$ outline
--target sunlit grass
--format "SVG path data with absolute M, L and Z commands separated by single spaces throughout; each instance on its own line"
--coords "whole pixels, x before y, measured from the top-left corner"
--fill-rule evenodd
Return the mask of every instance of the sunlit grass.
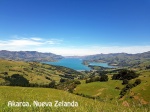
M 113 104 L 105 102 L 101 102 L 94 100 L 71 94 L 67 92 L 53 89 L 43 88 L 34 88 L 16 87 L 9 87 L 1 86 L 0 89 L 0 111 L 3 112 L 11 111 L 14 112 L 22 112 L 26 111 L 28 112 L 32 111 L 45 112 L 50 112 L 48 111 L 55 112 L 113 112 L 118 112 L 122 111 L 127 112 L 135 110 L 134 108 L 125 107 L 120 104 L 117 103 Z M 78 102 L 79 106 L 77 107 L 53 107 L 55 106 L 49 107 L 33 107 L 35 106 L 27 107 L 8 107 L 7 105 L 8 101 L 19 101 L 30 102 L 32 105 L 32 102 L 35 100 L 43 102 L 54 102 L 55 100 L 62 101 L 70 102 L 74 101 Z M 140 112 L 143 110 L 138 110 L 136 111 Z

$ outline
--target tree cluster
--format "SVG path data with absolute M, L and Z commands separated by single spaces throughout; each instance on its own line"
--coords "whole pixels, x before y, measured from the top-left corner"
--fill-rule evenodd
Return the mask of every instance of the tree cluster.
M 130 80 L 135 78 L 139 76 L 140 75 L 134 72 L 135 71 L 130 70 L 122 69 L 124 70 L 120 70 L 118 74 L 114 74 L 112 77 L 113 80 L 124 80 L 125 79 Z
M 9 81 L 9 85 L 12 86 L 29 86 L 29 81 L 25 78 L 22 76 L 18 74 L 14 74 L 11 76 L 5 77 L 5 80 Z
M 82 83 L 78 80 L 72 80 L 61 78 L 60 81 L 61 82 L 57 85 L 56 86 L 57 89 L 65 90 L 71 92 L 72 93 L 74 89 L 74 87 L 75 89 L 77 85 L 81 84 Z
M 132 84 L 128 84 L 121 90 L 120 94 L 120 98 L 122 98 L 131 88 L 135 87 L 141 83 L 141 79 L 136 79 L 134 83 Z
M 85 81 L 87 82 L 85 83 L 97 82 L 98 81 L 103 82 L 108 81 L 108 76 L 106 75 L 101 75 L 99 76 L 91 77 Z

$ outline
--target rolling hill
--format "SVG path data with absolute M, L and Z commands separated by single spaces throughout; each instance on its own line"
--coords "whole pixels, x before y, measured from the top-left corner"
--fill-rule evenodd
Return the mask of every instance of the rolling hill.
M 150 107 L 150 99 L 149 95 L 150 91 L 150 81 L 149 83 L 150 77 L 150 70 L 146 70 L 142 71 L 138 71 L 139 74 L 140 72 L 140 76 L 136 78 L 129 81 L 129 84 L 133 84 L 136 80 L 136 79 L 140 79 L 142 83 L 132 88 L 130 88 L 128 92 L 121 98 L 120 99 L 120 94 L 121 90 L 127 85 L 122 85 L 122 80 L 112 80 L 112 75 L 110 74 L 108 74 L 109 80 L 107 82 L 103 82 L 97 81 L 98 82 L 85 83 L 85 80 L 82 81 L 82 84 L 78 85 L 75 89 L 74 93 L 82 96 L 87 97 L 95 98 L 100 101 L 115 103 L 116 101 L 120 102 L 124 101 L 129 103 L 128 104 L 131 106 L 146 105 L 149 107 Z
M 150 51 L 147 52 L 135 54 L 119 53 L 102 54 L 92 55 L 83 57 L 84 60 L 84 64 L 91 62 L 105 62 L 109 64 L 110 65 L 115 65 L 121 67 L 134 67 L 136 68 L 141 67 L 141 68 L 145 66 L 145 67 L 148 66 L 149 68 L 150 64 Z
M 12 76 L 14 74 L 19 74 L 27 79 L 31 83 L 38 84 L 42 85 L 50 83 L 52 80 L 56 80 L 54 81 L 59 82 L 60 79 L 66 75 L 68 75 L 73 78 L 76 78 L 82 75 L 80 72 L 75 71 L 75 70 L 64 67 L 59 66 L 55 66 L 41 63 L 37 62 L 28 62 L 20 61 L 8 60 L 0 59 L 0 84 L 3 85 L 7 84 L 5 80 L 4 81 L 4 77 Z
M 44 61 L 55 61 L 63 58 L 62 56 L 51 53 L 43 53 L 35 51 L 11 51 L 1 50 L 0 53 L 0 58 L 7 59 L 15 60 L 28 61 L 41 61 L 39 62 Z
M 3 112 L 7 111 L 16 112 L 37 112 L 35 111 L 42 112 L 122 112 L 120 111 L 129 112 L 148 112 L 148 108 L 144 107 L 137 107 L 133 106 L 131 107 L 127 107 L 118 102 L 113 103 L 103 102 L 97 101 L 92 99 L 86 98 L 72 94 L 69 93 L 64 91 L 54 89 L 44 88 L 36 88 L 18 87 L 12 87 L 0 86 L 0 111 Z M 32 106 L 17 106 L 19 107 L 12 106 L 8 106 L 8 102 L 10 101 L 19 102 L 27 102 Z M 62 103 L 58 106 L 54 106 L 56 101 L 63 102 L 77 102 L 78 105 L 76 106 L 66 106 L 62 105 Z M 37 106 L 33 105 L 34 100 L 35 101 L 42 102 L 52 102 L 52 105 L 48 106 Z M 18 93 L 19 91 L 19 95 Z

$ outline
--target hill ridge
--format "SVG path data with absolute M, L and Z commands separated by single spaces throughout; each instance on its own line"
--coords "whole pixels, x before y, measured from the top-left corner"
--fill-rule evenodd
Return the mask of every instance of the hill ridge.
M 63 56 L 54 54 L 52 53 L 44 53 L 36 51 L 15 51 L 1 50 L 0 53 L 0 58 L 7 59 L 17 60 L 28 61 L 55 61 L 63 58 Z

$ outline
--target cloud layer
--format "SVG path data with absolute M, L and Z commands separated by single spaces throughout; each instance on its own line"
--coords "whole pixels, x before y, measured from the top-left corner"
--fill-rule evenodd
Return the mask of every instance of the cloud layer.
M 72 56 L 76 55 L 80 56 L 96 54 L 105 53 L 105 54 L 110 53 L 119 53 L 123 52 L 135 54 L 133 53 L 140 53 L 148 51 L 150 51 L 150 46 L 104 46 L 81 46 L 73 47 L 65 45 L 63 40 L 53 39 L 43 39 L 38 37 L 34 37 L 26 38 L 23 37 L 19 38 L 20 37 L 13 39 L 5 41 L 0 41 L 0 50 L 20 51 L 33 51 L 46 52 L 50 52 L 61 55 L 66 56 Z

